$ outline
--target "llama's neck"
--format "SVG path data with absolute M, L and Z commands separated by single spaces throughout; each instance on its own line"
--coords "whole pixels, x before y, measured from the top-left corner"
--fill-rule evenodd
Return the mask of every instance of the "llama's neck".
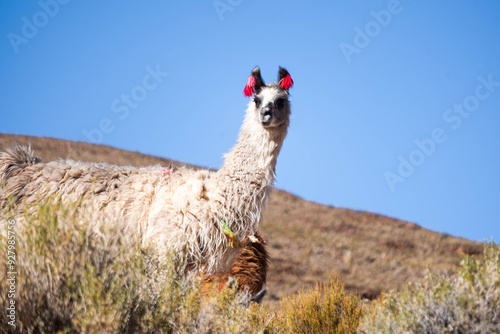
M 225 161 L 218 173 L 221 176 L 225 176 L 236 177 L 245 175 L 245 179 L 249 177 L 248 181 L 253 182 L 258 181 L 253 178 L 258 178 L 259 183 L 263 182 L 267 185 L 271 185 L 274 180 L 274 174 L 278 156 L 281 149 L 286 132 L 286 127 L 281 131 L 275 129 L 268 131 L 263 128 L 259 125 L 255 125 L 246 121 L 242 127 L 237 143 L 225 156 Z M 265 174 L 265 180 L 263 179 L 261 174 Z
M 232 231 L 242 236 L 248 233 L 252 234 L 258 227 L 267 199 L 275 178 L 275 169 L 279 153 L 286 135 L 288 124 L 284 124 L 277 128 L 269 130 L 264 129 L 261 125 L 251 119 L 253 114 L 249 113 L 244 122 L 236 145 L 225 156 L 225 163 L 217 173 L 217 178 L 224 181 L 225 188 L 221 193 L 230 212 L 234 212 L 234 216 L 228 218 Z

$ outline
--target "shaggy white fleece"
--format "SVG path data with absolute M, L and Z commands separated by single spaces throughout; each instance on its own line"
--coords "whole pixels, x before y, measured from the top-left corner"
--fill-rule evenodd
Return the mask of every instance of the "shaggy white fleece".
M 113 223 L 124 224 L 128 230 L 139 233 L 145 242 L 154 244 L 160 252 L 173 248 L 176 253 L 182 254 L 189 271 L 203 268 L 208 274 L 227 271 L 238 250 L 230 246 L 230 241 L 223 229 L 223 220 L 239 240 L 251 237 L 258 228 L 262 218 L 262 213 L 275 177 L 276 161 L 288 129 L 290 110 L 287 91 L 277 84 L 263 85 L 256 90 L 254 99 L 249 103 L 237 143 L 225 157 L 225 163 L 219 171 L 199 170 L 179 168 L 170 173 L 164 173 L 160 166 L 143 167 L 139 168 L 65 160 L 43 163 L 36 158 L 29 147 L 16 146 L 0 153 L 0 209 L 6 209 L 10 199 L 16 203 L 33 204 L 44 198 L 55 196 L 65 202 L 80 202 L 80 213 L 94 212 L 95 225 Z M 277 98 L 281 100 L 276 108 Z

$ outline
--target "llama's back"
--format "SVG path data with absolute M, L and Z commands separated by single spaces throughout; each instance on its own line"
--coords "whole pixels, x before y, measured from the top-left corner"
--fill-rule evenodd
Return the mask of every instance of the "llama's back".
M 139 168 L 118 166 L 102 163 L 93 163 L 68 160 L 62 160 L 43 163 L 35 156 L 29 147 L 17 146 L 0 153 L 0 211 L 6 208 L 9 203 L 22 204 L 17 210 L 23 210 L 50 198 L 60 200 L 64 203 L 78 203 L 79 211 L 95 224 L 119 224 L 130 231 L 139 232 L 144 241 L 156 243 L 163 251 L 169 247 L 178 252 L 188 250 L 186 262 L 190 268 L 197 268 L 204 264 L 209 272 L 215 272 L 227 269 L 237 253 L 234 249 L 227 247 L 227 238 L 224 233 L 217 208 L 222 199 L 212 203 L 208 198 L 217 198 L 217 188 L 211 172 L 206 170 L 197 171 L 181 168 L 172 173 L 168 173 L 159 166 L 143 167 Z
M 185 193 L 186 189 L 192 192 L 196 179 L 185 175 L 191 176 L 197 172 L 181 168 L 170 174 L 159 166 L 142 167 L 118 166 L 105 163 L 94 163 L 69 160 L 60 160 L 43 163 L 34 154 L 30 147 L 16 146 L 0 153 L 0 210 L 4 209 L 8 203 L 24 204 L 20 207 L 29 207 L 46 200 L 50 198 L 60 200 L 64 203 L 78 203 L 82 213 L 93 213 L 91 220 L 103 223 L 122 222 L 139 232 L 146 232 L 145 236 L 158 241 L 170 243 L 170 239 L 180 240 L 186 228 L 197 229 L 187 224 L 188 219 L 183 220 L 186 224 L 178 224 L 183 215 L 180 211 L 201 196 L 195 191 L 193 197 Z
M 92 200 L 98 208 L 105 206 L 119 197 L 129 194 L 147 192 L 147 188 L 160 180 L 160 169 L 156 167 L 140 168 L 116 166 L 103 163 L 93 163 L 68 160 L 62 160 L 42 163 L 40 158 L 36 157 L 30 147 L 20 146 L 15 146 L 0 153 L 0 206 L 4 207 L 9 198 L 16 203 L 34 203 L 52 196 L 56 196 L 64 201 L 75 202 L 82 199 Z M 136 182 L 133 177 L 143 173 L 140 182 Z M 129 188 L 134 188 L 135 192 Z

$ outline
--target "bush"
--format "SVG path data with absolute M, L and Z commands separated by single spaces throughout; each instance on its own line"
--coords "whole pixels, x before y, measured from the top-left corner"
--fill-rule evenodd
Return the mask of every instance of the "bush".
M 271 323 L 268 330 L 273 333 L 355 333 L 358 326 L 359 320 L 361 313 L 361 304 L 358 298 L 354 294 L 346 295 L 344 291 L 344 287 L 339 278 L 334 276 L 329 280 L 328 284 L 318 284 L 313 288 L 306 292 L 303 291 L 290 297 L 283 298 L 280 303 L 280 309 Z
M 448 278 L 429 274 L 422 283 L 409 284 L 405 290 L 399 293 L 393 292 L 387 294 L 377 301 L 373 302 L 362 318 L 360 332 L 365 333 L 500 333 L 500 247 L 492 244 L 484 246 L 484 259 L 480 261 L 472 257 L 465 257 L 461 269 L 454 278 Z

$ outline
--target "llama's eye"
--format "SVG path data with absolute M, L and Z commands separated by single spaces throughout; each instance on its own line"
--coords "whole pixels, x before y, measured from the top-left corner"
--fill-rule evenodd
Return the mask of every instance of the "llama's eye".
M 259 108 L 261 104 L 261 100 L 257 97 L 255 97 L 254 100 L 254 102 L 257 108 Z
M 284 99 L 282 98 L 277 99 L 274 103 L 275 107 L 278 109 L 282 109 L 284 106 Z

